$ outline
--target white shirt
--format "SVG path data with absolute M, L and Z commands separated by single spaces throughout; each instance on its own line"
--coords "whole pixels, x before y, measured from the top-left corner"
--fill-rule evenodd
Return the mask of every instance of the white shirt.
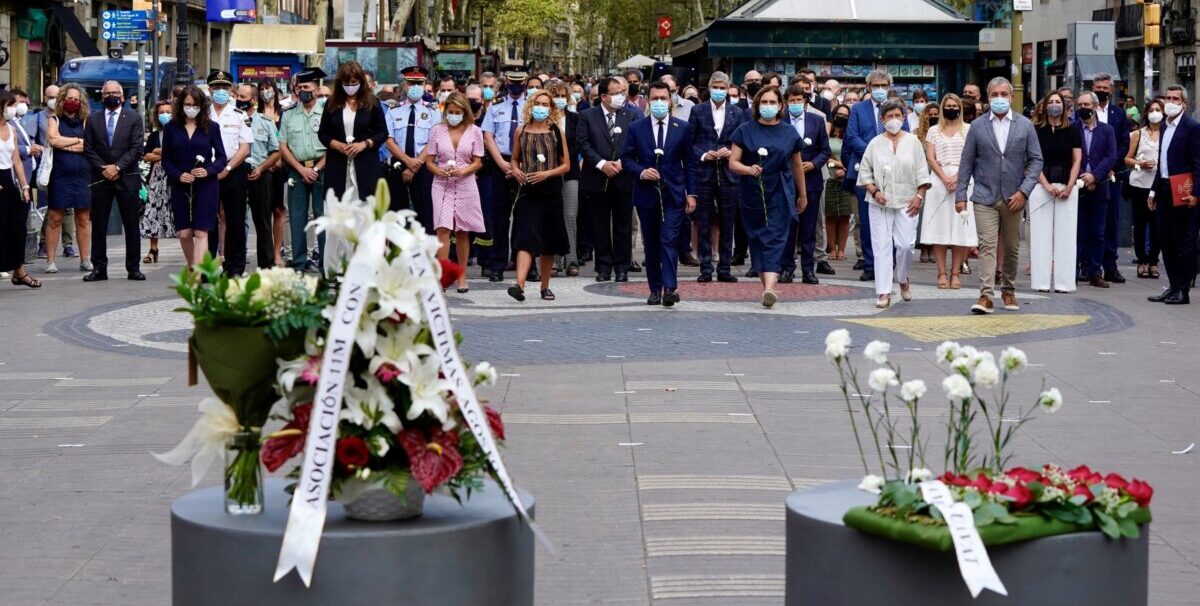
M 789 116 L 792 125 L 802 141 L 805 137 L 805 121 L 806 123 L 804 112 L 799 116 Z
M 659 148 L 660 134 L 660 128 L 661 130 L 661 140 L 664 146 L 669 136 L 670 116 L 660 119 L 651 117 L 652 121 L 653 142 L 657 150 Z
M 231 160 L 241 145 L 249 146 L 253 141 L 253 132 L 247 121 L 247 115 L 232 104 L 227 104 L 219 114 L 214 103 L 210 108 L 210 119 L 219 124 L 223 146 L 226 153 L 227 159 Z
M 1178 125 L 1184 114 L 1181 111 L 1178 116 L 1166 122 L 1162 134 L 1159 148 L 1161 157 L 1159 164 L 1160 170 L 1160 174 L 1162 178 L 1169 179 L 1170 175 L 1168 171 L 1167 154 L 1174 134 Z
M 997 143 L 1002 155 L 1005 153 L 1010 128 L 1013 121 L 1012 109 L 1001 118 L 997 117 L 995 113 L 989 112 L 989 118 Z
M 1096 117 L 1099 122 L 1107 124 L 1108 122 L 1108 115 L 1107 106 L 1098 107 L 1095 111 Z
M 719 105 L 710 101 L 712 108 L 712 115 L 716 132 L 720 133 L 723 128 L 724 122 L 725 121 L 727 102 L 723 103 Z

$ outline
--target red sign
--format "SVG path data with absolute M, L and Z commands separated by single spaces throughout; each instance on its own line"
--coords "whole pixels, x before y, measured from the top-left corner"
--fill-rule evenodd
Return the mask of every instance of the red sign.
M 669 38 L 671 37 L 672 25 L 671 16 L 660 16 L 657 20 L 657 25 L 658 37 L 662 39 Z
M 238 81 L 249 80 L 267 79 L 282 80 L 288 80 L 291 75 L 291 70 L 290 66 L 273 65 L 260 65 L 256 66 L 240 66 L 238 69 Z

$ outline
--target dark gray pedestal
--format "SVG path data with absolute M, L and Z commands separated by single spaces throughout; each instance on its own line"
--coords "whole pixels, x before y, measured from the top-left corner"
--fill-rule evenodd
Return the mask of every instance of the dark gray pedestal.
M 331 501 L 311 587 L 306 589 L 294 571 L 277 583 L 272 582 L 286 523 L 288 503 L 283 480 L 269 480 L 266 485 L 266 512 L 257 516 L 231 516 L 224 513 L 221 487 L 196 490 L 176 500 L 172 506 L 172 590 L 174 606 L 212 605 L 229 606 L 366 604 L 508 606 L 532 606 L 534 599 L 534 537 L 497 485 L 489 481 L 486 488 L 459 506 L 452 498 L 438 495 L 426 497 L 423 516 L 395 523 L 360 522 L 347 519 L 340 504 Z M 520 495 L 533 515 L 533 498 L 523 491 Z
M 787 499 L 786 606 L 827 606 L 835 604 L 887 604 L 891 606 L 913 606 L 1107 604 L 1126 606 L 1143 606 L 1147 604 L 1149 526 L 1143 527 L 1140 539 L 1112 541 L 1099 532 L 1077 533 L 987 549 L 992 563 L 1009 594 L 1008 598 L 986 591 L 973 601 L 961 578 L 954 554 L 934 551 L 869 535 L 844 526 L 841 518 L 850 507 L 874 503 L 875 497 L 856 488 L 857 481 L 830 483 L 794 492 Z

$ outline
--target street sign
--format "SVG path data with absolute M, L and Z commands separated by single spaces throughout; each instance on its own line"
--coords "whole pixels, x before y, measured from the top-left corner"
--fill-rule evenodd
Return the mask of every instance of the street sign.
M 134 42 L 149 41 L 154 25 L 153 13 L 148 11 L 115 10 L 102 12 L 102 40 L 116 42 Z
M 1013 11 L 1033 11 L 1033 0 L 1013 0 Z

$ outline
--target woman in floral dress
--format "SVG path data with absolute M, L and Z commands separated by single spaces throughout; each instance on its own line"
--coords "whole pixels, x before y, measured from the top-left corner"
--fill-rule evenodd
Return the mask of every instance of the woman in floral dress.
M 161 142 L 162 126 L 171 120 L 172 112 L 170 100 L 159 100 L 154 109 L 156 129 L 150 136 L 145 147 L 144 160 L 152 165 L 147 186 L 148 198 L 145 204 L 140 223 L 141 236 L 150 239 L 150 248 L 142 262 L 146 263 L 157 263 L 159 256 L 158 239 L 175 237 L 174 222 L 170 202 L 170 191 L 166 173 L 161 164 L 162 153 Z
M 438 255 L 439 259 L 449 259 L 450 233 L 454 234 L 457 256 L 460 263 L 465 263 L 470 253 L 470 232 L 486 232 L 475 174 L 482 166 L 484 147 L 482 132 L 474 123 L 474 116 L 468 99 L 460 93 L 454 92 L 445 101 L 442 123 L 433 127 L 424 153 L 426 166 L 434 176 L 432 188 L 433 222 L 441 245 Z M 468 292 L 466 271 L 458 279 L 458 293 Z

